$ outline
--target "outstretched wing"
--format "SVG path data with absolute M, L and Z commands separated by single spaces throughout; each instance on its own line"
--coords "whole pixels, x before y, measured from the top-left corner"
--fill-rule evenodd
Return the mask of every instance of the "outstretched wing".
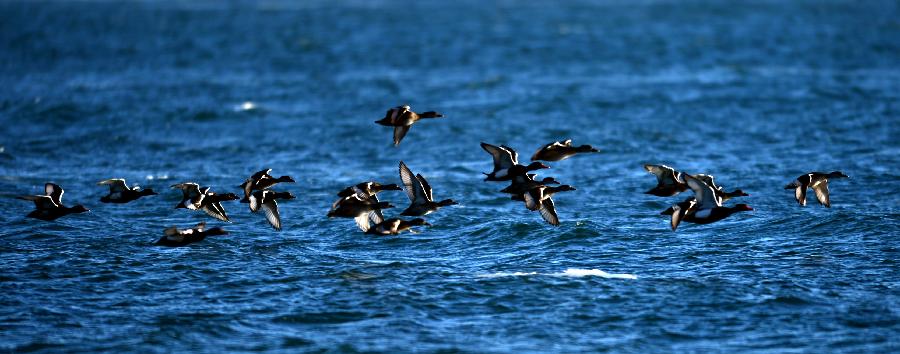
M 416 178 L 407 166 L 401 161 L 399 165 L 400 177 L 409 198 L 412 204 L 420 204 L 425 202 L 427 198 L 424 188 L 420 180 Z
M 21 196 L 16 198 L 18 199 L 25 200 L 34 202 L 36 209 L 40 210 L 53 209 L 60 206 L 54 203 L 51 197 L 45 195 L 43 196 Z
M 369 218 L 368 214 L 362 214 L 354 218 L 354 220 L 361 231 L 365 232 L 369 230 L 370 228 Z
M 271 199 L 262 204 L 262 208 L 268 221 L 273 227 L 276 230 L 280 231 L 282 227 L 280 215 L 278 209 L 277 202 L 273 199 Z
M 675 231 L 679 225 L 684 216 L 686 215 L 694 209 L 696 205 L 696 199 L 690 200 L 672 206 L 673 211 L 671 217 L 670 224 L 673 231 Z
M 403 126 L 395 126 L 394 129 L 393 140 L 394 146 L 398 146 L 409 130 L 411 126 L 405 125 L 401 125 Z
M 654 174 L 657 178 L 659 184 L 668 186 L 677 184 L 676 171 L 670 167 L 663 165 L 650 165 L 648 164 L 643 166 L 649 173 Z
M 557 213 L 555 209 L 555 205 L 552 198 L 545 198 L 541 203 L 539 211 L 542 217 L 545 221 L 551 225 L 555 226 L 559 226 L 560 224 Z
M 514 160 L 513 155 L 508 151 L 499 147 L 482 142 L 481 147 L 493 157 L 494 168 L 493 172 L 495 172 L 508 169 L 516 164 Z
M 499 146 L 509 154 L 511 159 L 512 165 L 517 165 L 518 163 L 518 153 L 511 147 L 504 145 Z
M 806 206 L 806 195 L 807 187 L 803 185 L 800 185 L 795 188 L 795 197 L 798 202 L 801 206 Z
M 425 195 L 428 201 L 433 201 L 433 192 L 432 188 L 428 183 L 426 179 L 421 174 L 417 174 L 416 177 L 418 179 L 422 186 L 425 193 Z
M 109 187 L 110 193 L 119 193 L 124 192 L 130 190 L 127 186 L 124 179 L 108 179 L 103 181 L 98 182 L 98 185 L 108 185 Z
M 830 203 L 828 182 L 825 178 L 819 182 L 811 185 L 812 190 L 813 189 L 820 204 L 830 208 Z
M 51 197 L 52 201 L 58 206 L 62 206 L 61 199 L 64 191 L 59 185 L 51 183 L 45 183 L 45 194 Z
M 712 187 L 700 180 L 692 176 L 685 173 L 683 174 L 685 181 L 690 189 L 695 193 L 696 199 L 699 204 L 697 206 L 698 209 L 710 209 L 722 206 Z
M 227 215 L 224 209 L 219 202 L 212 202 L 214 203 L 209 203 L 201 207 L 204 212 L 210 216 L 224 222 L 231 222 Z

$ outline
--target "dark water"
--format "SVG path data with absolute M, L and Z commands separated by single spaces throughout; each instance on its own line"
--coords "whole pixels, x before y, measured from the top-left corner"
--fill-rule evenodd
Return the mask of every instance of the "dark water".
M 184 2 L 21 2 L 0 3 L 0 253 L 0 349 L 15 351 L 450 351 L 503 352 L 648 351 L 895 352 L 900 350 L 900 208 L 900 11 L 893 1 L 725 2 L 490 2 Z M 249 174 L 266 166 L 299 182 L 286 188 L 301 197 L 281 205 L 286 230 L 277 234 L 243 205 L 227 204 L 235 223 L 223 226 L 233 234 L 176 250 L 148 246 L 170 225 L 188 226 L 210 217 L 171 208 L 180 198 L 168 185 L 191 180 L 229 192 Z M 434 226 L 417 235 L 378 238 L 361 234 L 349 219 L 329 220 L 324 216 L 340 187 L 370 179 L 396 183 L 399 159 L 429 178 L 437 199 L 454 198 L 462 204 L 428 216 Z M 547 173 L 579 189 L 555 198 L 563 226 L 551 228 L 535 214 L 495 192 L 504 186 L 480 181 L 491 164 L 479 141 L 512 145 L 527 157 L 543 143 L 564 138 L 596 145 L 603 153 L 556 163 Z M 640 194 L 655 182 L 640 166 L 644 163 L 666 163 L 687 171 L 714 173 L 721 184 L 753 194 L 744 200 L 756 209 L 712 225 L 685 225 L 675 234 L 658 212 L 682 197 L 665 199 Z M 798 207 L 782 186 L 806 171 L 840 169 L 853 178 L 831 183 L 833 208 Z M 11 196 L 39 193 L 47 180 L 66 187 L 65 202 L 86 204 L 93 212 L 49 223 L 23 218 L 32 206 Z M 371 123 L 389 107 L 402 103 L 446 114 L 446 119 L 416 124 L 399 148 L 390 148 L 391 130 Z M 125 206 L 100 204 L 98 180 L 118 177 L 166 192 Z M 401 192 L 383 196 L 401 208 L 408 203 Z

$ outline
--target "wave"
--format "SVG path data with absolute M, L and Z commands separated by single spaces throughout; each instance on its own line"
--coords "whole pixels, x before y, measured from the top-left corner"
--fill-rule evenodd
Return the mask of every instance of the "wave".
M 633 274 L 623 273 L 610 273 L 597 269 L 589 269 L 569 268 L 564 271 L 557 273 L 520 272 L 499 272 L 495 273 L 478 275 L 478 277 L 485 278 L 513 277 L 518 276 L 556 276 L 575 277 L 596 276 L 609 279 L 637 279 L 637 276 Z

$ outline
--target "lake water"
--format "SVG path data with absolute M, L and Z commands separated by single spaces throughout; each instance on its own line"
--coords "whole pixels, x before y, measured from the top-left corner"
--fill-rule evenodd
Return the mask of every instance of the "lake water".
M 900 11 L 894 1 L 636 1 L 516 1 L 404 2 L 383 1 L 113 2 L 27 2 L 0 2 L 0 280 L 0 351 L 219 352 L 223 351 L 444 352 L 897 352 L 900 346 Z M 398 184 L 397 165 L 401 160 L 430 180 L 436 199 L 452 198 L 461 203 L 426 217 L 435 226 L 395 238 L 363 235 L 350 220 L 324 217 L 340 188 L 369 179 Z M 559 162 L 542 172 L 579 189 L 554 197 L 562 223 L 557 229 L 498 192 L 506 185 L 481 181 L 493 166 L 478 142 L 512 145 L 526 160 L 540 145 L 566 138 L 598 147 L 603 152 Z M 665 199 L 641 194 L 656 182 L 640 165 L 661 162 L 692 173 L 712 173 L 726 189 L 740 188 L 752 195 L 741 200 L 756 209 L 710 225 L 684 224 L 674 233 L 659 212 L 691 193 Z M 234 223 L 222 224 L 202 214 L 172 209 L 181 196 L 168 185 L 191 180 L 226 193 L 262 167 L 298 181 L 281 187 L 299 198 L 280 204 L 285 231 L 276 233 L 244 204 L 226 203 Z M 832 208 L 798 206 L 784 186 L 800 174 L 839 169 L 852 177 L 831 183 Z M 40 193 L 48 180 L 64 186 L 66 204 L 83 203 L 93 211 L 48 222 L 24 218 L 33 205 L 11 197 Z M 442 112 L 446 118 L 416 123 L 399 147 L 391 147 L 391 129 L 372 123 L 398 104 Z M 176 250 L 150 246 L 168 225 L 187 227 L 205 220 L 232 233 Z M 114 176 L 163 192 L 122 206 L 98 203 L 107 190 L 95 182 Z M 398 207 L 385 213 L 393 216 L 409 203 L 402 192 L 387 192 L 381 196 Z

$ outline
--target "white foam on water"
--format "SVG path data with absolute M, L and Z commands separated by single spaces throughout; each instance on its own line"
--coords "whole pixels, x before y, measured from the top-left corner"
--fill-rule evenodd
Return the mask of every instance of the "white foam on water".
M 483 278 L 515 277 L 518 276 L 535 276 L 539 275 L 546 276 L 559 276 L 574 277 L 597 276 L 609 279 L 637 279 L 636 275 L 624 273 L 610 273 L 597 269 L 587 269 L 569 268 L 564 271 L 559 273 L 548 273 L 526 272 L 502 272 L 478 275 L 478 277 Z
M 636 275 L 624 273 L 619 274 L 613 273 L 608 273 L 604 271 L 596 269 L 586 269 L 568 268 L 564 272 L 555 274 L 553 275 L 566 276 L 576 277 L 593 276 L 597 276 L 610 279 L 637 279 Z

